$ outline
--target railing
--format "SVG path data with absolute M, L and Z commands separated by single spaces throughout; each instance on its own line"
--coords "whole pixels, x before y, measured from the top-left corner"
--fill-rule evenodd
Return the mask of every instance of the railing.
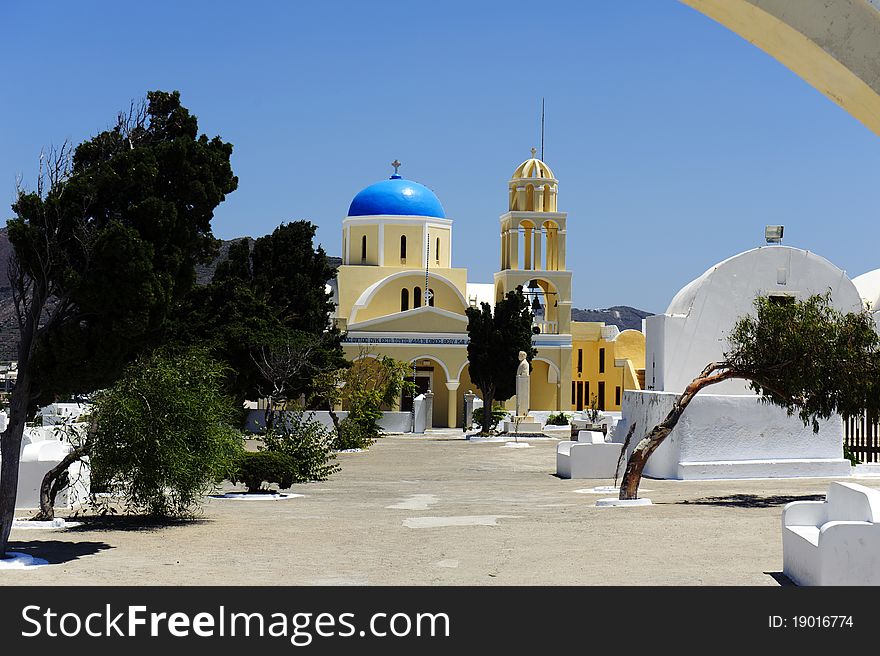
M 850 452 L 861 462 L 869 463 L 880 462 L 880 424 L 877 417 L 862 415 L 844 421 L 845 436 L 844 441 Z
M 537 327 L 540 331 L 541 334 L 558 334 L 558 321 L 533 321 L 533 327 Z

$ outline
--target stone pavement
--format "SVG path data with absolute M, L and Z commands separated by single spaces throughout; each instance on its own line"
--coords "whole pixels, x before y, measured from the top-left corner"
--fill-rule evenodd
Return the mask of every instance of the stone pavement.
M 101 521 L 67 531 L 13 530 L 12 549 L 49 559 L 52 565 L 36 569 L 0 572 L 0 584 L 196 585 L 201 584 L 312 585 L 316 584 L 465 585 L 778 585 L 782 582 L 781 507 L 791 500 L 823 498 L 829 479 L 771 479 L 732 481 L 643 481 L 641 494 L 654 500 L 654 506 L 630 508 L 596 508 L 595 500 L 607 495 L 583 491 L 612 481 L 562 480 L 555 477 L 555 440 L 534 440 L 529 448 L 508 448 L 501 442 L 469 443 L 459 431 L 434 431 L 423 437 L 389 436 L 364 452 L 338 454 L 342 470 L 328 481 L 298 485 L 291 491 L 305 496 L 283 501 L 236 501 L 208 499 L 198 520 L 161 526 L 122 520 Z M 857 480 L 861 483 L 880 488 L 880 478 Z

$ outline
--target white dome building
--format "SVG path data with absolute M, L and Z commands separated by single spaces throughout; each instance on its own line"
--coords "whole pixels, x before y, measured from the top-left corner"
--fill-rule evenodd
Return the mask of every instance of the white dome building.
M 622 441 L 631 426 L 636 426 L 630 449 L 669 412 L 675 400 L 708 363 L 723 359 L 728 333 L 740 317 L 754 312 L 753 301 L 759 296 L 777 297 L 780 302 L 830 292 L 833 306 L 842 311 L 859 311 L 863 305 L 859 292 L 843 270 L 817 254 L 789 246 L 773 245 L 749 250 L 722 261 L 682 288 L 669 304 L 666 313 L 646 319 L 646 362 L 645 391 L 627 391 L 624 395 L 623 417 L 614 434 L 614 441 Z M 820 422 L 819 434 L 780 408 L 766 404 L 741 380 L 729 380 L 712 386 L 693 398 L 684 416 L 646 464 L 645 475 L 673 479 L 758 478 L 810 476 L 850 476 L 850 462 L 843 458 L 843 424 L 839 416 Z
M 824 258 L 812 252 L 787 246 L 774 245 L 761 247 L 741 253 L 719 263 L 688 284 L 675 295 L 664 314 L 648 317 L 646 321 L 646 389 L 670 391 L 680 393 L 707 364 L 721 359 L 727 345 L 726 336 L 739 317 L 754 312 L 753 301 L 760 295 L 803 300 L 811 295 L 831 291 L 833 306 L 842 311 L 859 311 L 862 306 L 861 295 L 845 272 Z M 754 395 L 743 382 L 731 380 L 713 386 L 712 393 Z

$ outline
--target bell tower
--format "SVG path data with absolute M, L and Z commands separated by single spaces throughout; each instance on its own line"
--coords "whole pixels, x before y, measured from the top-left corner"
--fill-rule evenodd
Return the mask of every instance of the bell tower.
M 566 269 L 566 227 L 567 213 L 558 211 L 557 202 L 558 182 L 550 168 L 536 156 L 536 150 L 531 148 L 532 156 L 517 167 L 509 182 L 508 211 L 500 217 L 501 245 L 500 269 L 495 275 L 496 300 L 500 300 L 508 292 L 521 285 L 535 313 L 535 329 L 540 334 L 571 335 L 571 272 Z

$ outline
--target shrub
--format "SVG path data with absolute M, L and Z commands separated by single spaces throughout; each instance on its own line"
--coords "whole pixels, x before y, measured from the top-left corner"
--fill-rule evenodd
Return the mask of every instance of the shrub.
M 257 452 L 244 452 L 239 456 L 235 470 L 230 478 L 235 485 L 240 482 L 246 485 L 248 493 L 269 492 L 271 484 L 276 483 L 279 489 L 287 489 L 296 481 L 298 474 L 296 463 L 292 457 L 285 453 L 274 451 L 259 451 Z M 262 486 L 266 483 L 267 487 Z
M 340 421 L 338 433 L 333 443 L 334 448 L 339 450 L 356 449 L 368 449 L 373 443 L 377 437 L 372 425 L 372 420 L 368 423 L 347 417 Z
M 322 424 L 314 419 L 312 414 L 306 414 L 302 408 L 295 407 L 285 413 L 276 426 L 263 437 L 263 449 L 267 452 L 280 453 L 289 457 L 293 463 L 293 482 L 297 483 L 310 481 L 325 480 L 340 468 L 332 461 L 336 458 L 332 451 L 333 445 L 331 431 Z
M 161 349 L 148 356 L 141 358 L 127 368 L 115 385 L 98 395 L 95 406 L 97 430 L 90 454 L 90 462 L 95 482 L 120 491 L 125 497 L 127 510 L 158 515 L 184 515 L 199 505 L 204 494 L 214 489 L 217 481 L 227 475 L 243 448 L 241 435 L 229 425 L 233 403 L 221 392 L 227 370 L 201 350 L 176 351 Z
M 493 407 L 489 426 L 490 430 L 495 430 L 498 425 L 509 413 L 504 407 L 499 404 Z M 472 421 L 474 427 L 481 427 L 483 418 L 484 406 L 473 410 Z
M 845 442 L 843 448 L 843 458 L 849 460 L 852 466 L 855 466 L 860 463 L 859 459 L 853 453 L 849 447 Z
M 551 413 L 547 418 L 546 425 L 564 426 L 569 424 L 570 416 L 563 412 L 555 414 Z
M 339 406 L 348 411 L 348 417 L 337 424 L 338 433 L 333 444 L 336 449 L 367 448 L 383 433 L 377 421 L 382 417 L 382 407 L 394 407 L 403 392 L 413 393 L 415 388 L 412 382 L 406 379 L 412 370 L 410 365 L 386 356 L 368 357 L 372 352 L 368 349 L 362 349 L 356 361 L 347 369 L 341 369 L 317 376 L 314 382 L 315 397 L 322 399 L 322 405 L 331 409 Z

